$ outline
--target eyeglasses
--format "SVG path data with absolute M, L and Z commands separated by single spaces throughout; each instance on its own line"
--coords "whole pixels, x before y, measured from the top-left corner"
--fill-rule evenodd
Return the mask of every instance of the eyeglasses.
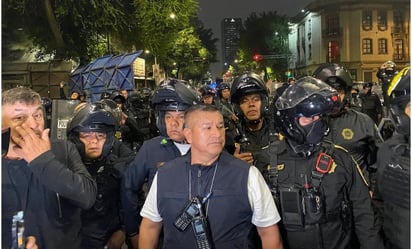
M 101 141 L 107 138 L 107 134 L 106 133 L 98 132 L 79 132 L 79 138 L 87 141 L 91 141 L 95 139 L 98 139 L 96 140 Z

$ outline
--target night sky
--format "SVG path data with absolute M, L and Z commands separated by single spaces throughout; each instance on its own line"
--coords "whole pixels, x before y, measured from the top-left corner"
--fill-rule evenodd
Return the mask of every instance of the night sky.
M 241 17 L 243 22 L 252 12 L 256 12 L 258 14 L 263 12 L 276 11 L 278 14 L 283 15 L 294 16 L 298 14 L 301 9 L 311 2 L 310 0 L 286 0 L 282 1 L 276 0 L 199 0 L 199 17 L 206 27 L 212 29 L 214 36 L 219 39 L 217 44 L 218 52 L 218 60 L 221 60 L 221 51 L 220 34 L 221 36 L 220 24 L 223 18 L 228 17 Z M 218 76 L 217 73 L 220 73 L 220 64 L 212 65 L 212 73 L 214 77 Z

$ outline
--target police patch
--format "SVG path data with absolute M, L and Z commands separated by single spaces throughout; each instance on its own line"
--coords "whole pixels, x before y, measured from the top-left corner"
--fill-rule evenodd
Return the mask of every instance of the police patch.
M 345 140 L 349 140 L 353 139 L 353 135 L 354 135 L 353 131 L 349 128 L 344 128 L 342 131 L 341 136 L 342 134 L 342 136 Z

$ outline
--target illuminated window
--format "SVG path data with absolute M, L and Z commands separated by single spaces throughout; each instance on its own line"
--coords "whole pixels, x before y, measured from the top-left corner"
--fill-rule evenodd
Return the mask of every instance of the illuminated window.
M 378 54 L 386 54 L 388 53 L 387 46 L 387 39 L 381 38 L 383 39 L 379 39 L 378 42 Z
M 362 42 L 362 53 L 365 54 L 371 54 L 373 53 L 372 44 L 372 39 L 368 39 L 370 38 L 366 39 L 363 39 Z
M 328 44 L 328 62 L 331 63 L 335 62 L 339 62 L 340 58 L 340 53 L 339 42 L 337 41 L 330 41 Z

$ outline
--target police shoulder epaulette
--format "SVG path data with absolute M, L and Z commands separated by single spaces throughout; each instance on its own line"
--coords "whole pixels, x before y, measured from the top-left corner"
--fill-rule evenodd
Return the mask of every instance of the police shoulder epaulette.
M 367 187 L 369 187 L 369 184 L 364 175 L 359 165 L 355 159 L 354 159 L 352 155 L 350 155 L 351 158 L 356 167 L 357 171 L 361 177 L 361 178 Z M 345 148 L 342 146 L 334 144 L 335 148 L 340 149 L 348 153 L 350 152 Z

